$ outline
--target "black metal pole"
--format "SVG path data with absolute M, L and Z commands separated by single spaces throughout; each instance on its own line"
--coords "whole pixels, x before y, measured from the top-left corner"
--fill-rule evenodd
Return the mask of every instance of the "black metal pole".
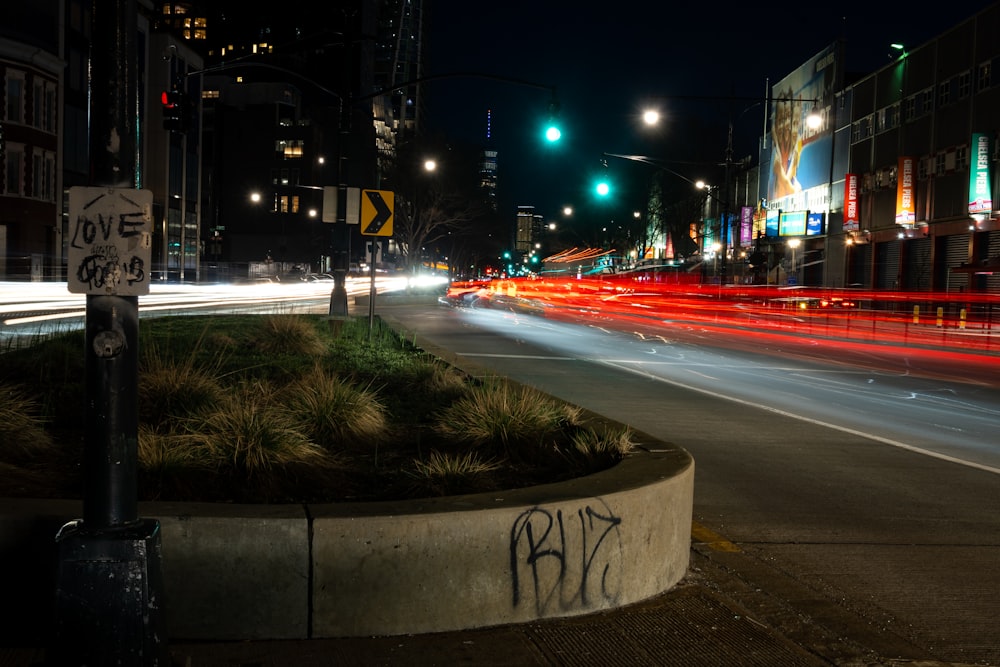
M 163 605 L 159 524 L 155 519 L 143 520 L 137 517 L 138 381 L 138 298 L 130 294 L 120 296 L 112 285 L 103 293 L 86 292 L 86 382 L 83 519 L 65 525 L 56 536 L 59 554 L 54 610 L 55 620 L 54 641 L 45 658 L 53 665 L 102 664 L 167 665 L 166 636 L 161 626 Z M 90 66 L 90 145 L 92 185 L 125 192 L 139 188 L 137 130 L 139 123 L 137 48 L 137 4 L 132 0 L 93 0 Z M 106 258 L 110 265 L 119 258 Z

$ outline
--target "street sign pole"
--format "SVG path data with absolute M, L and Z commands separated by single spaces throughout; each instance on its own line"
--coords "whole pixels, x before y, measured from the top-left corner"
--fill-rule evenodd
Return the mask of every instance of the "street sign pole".
M 360 215 L 361 233 L 366 236 L 383 236 L 390 237 L 393 232 L 394 196 L 393 191 L 369 190 L 363 190 L 360 209 Z M 376 238 L 370 242 L 371 252 L 370 273 L 369 324 L 369 338 L 372 331 L 374 319 L 374 306 L 376 294 L 375 279 L 375 268 L 377 244 Z
M 147 293 L 151 253 L 151 193 L 139 189 L 136 137 L 138 120 L 137 47 L 137 3 L 117 0 L 94 0 L 92 7 L 90 70 L 90 147 L 92 187 L 70 189 L 69 291 L 86 293 L 86 374 L 85 421 L 83 518 L 64 525 L 57 534 L 58 566 L 54 604 L 54 641 L 46 656 L 50 664 L 113 664 L 160 665 L 168 663 L 163 607 L 159 521 L 137 517 L 137 475 L 138 295 Z

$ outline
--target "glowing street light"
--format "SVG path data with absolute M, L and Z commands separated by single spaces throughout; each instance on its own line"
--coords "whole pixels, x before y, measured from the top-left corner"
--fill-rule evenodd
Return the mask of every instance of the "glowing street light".
M 787 283 L 787 278 L 792 277 L 792 284 L 797 283 L 796 254 L 796 250 L 801 244 L 801 240 L 798 238 L 790 238 L 786 243 L 792 252 L 791 270 L 792 276 L 786 276 L 786 281 Z

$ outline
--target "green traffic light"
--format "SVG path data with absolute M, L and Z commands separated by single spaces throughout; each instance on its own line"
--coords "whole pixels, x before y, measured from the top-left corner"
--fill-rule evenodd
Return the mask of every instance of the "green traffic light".
M 561 132 L 559 128 L 554 125 L 550 125 L 545 132 L 545 136 L 548 141 L 553 143 L 559 141 L 561 137 Z
M 609 184 L 605 181 L 599 181 L 595 187 L 595 191 L 598 196 L 603 197 L 608 196 L 610 192 L 610 188 Z

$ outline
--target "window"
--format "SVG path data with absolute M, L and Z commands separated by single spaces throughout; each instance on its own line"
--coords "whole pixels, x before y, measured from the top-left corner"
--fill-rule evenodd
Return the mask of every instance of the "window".
M 992 62 L 981 63 L 978 69 L 977 84 L 977 90 L 982 91 L 987 90 L 991 84 L 991 70 Z
M 903 121 L 912 121 L 916 116 L 916 96 L 912 96 L 903 101 Z
M 32 188 L 31 197 L 48 202 L 55 202 L 55 157 L 53 153 L 41 150 L 35 150 L 32 159 Z
M 961 73 L 958 77 L 957 86 L 958 90 L 957 95 L 958 99 L 963 99 L 969 96 L 971 91 L 971 73 L 968 71 Z
M 56 94 L 55 85 L 51 82 L 36 78 L 33 87 L 33 98 L 32 102 L 33 112 L 32 124 L 36 128 L 47 132 L 54 133 L 56 129 L 55 122 L 55 116 Z
M 23 151 L 23 145 L 8 143 L 6 147 L 5 180 L 5 193 L 9 195 L 18 195 L 22 194 L 23 167 L 24 162 Z
M 945 153 L 941 152 L 935 156 L 935 174 L 939 176 L 944 174 L 945 170 L 946 158 Z
M 283 213 L 297 213 L 299 210 L 299 195 L 276 195 L 275 202 L 274 212 Z
M 883 132 L 889 129 L 888 118 L 888 109 L 884 108 L 878 111 L 875 116 L 876 120 L 876 131 L 879 133 Z
M 8 70 L 6 89 L 7 93 L 6 108 L 6 120 L 18 123 L 24 123 L 23 111 L 24 107 L 24 88 L 25 82 L 22 73 L 16 71 Z
M 951 81 L 947 81 L 939 84 L 938 91 L 938 107 L 943 107 L 949 103 L 951 88 Z
M 956 149 L 955 166 L 957 170 L 963 170 L 967 168 L 968 164 L 968 146 L 961 146 Z
M 280 139 L 276 141 L 276 150 L 278 158 L 289 159 L 302 158 L 304 151 L 304 141 L 291 139 L 286 140 Z
M 922 114 L 932 113 L 934 106 L 934 100 L 932 90 L 930 87 L 922 92 Z

